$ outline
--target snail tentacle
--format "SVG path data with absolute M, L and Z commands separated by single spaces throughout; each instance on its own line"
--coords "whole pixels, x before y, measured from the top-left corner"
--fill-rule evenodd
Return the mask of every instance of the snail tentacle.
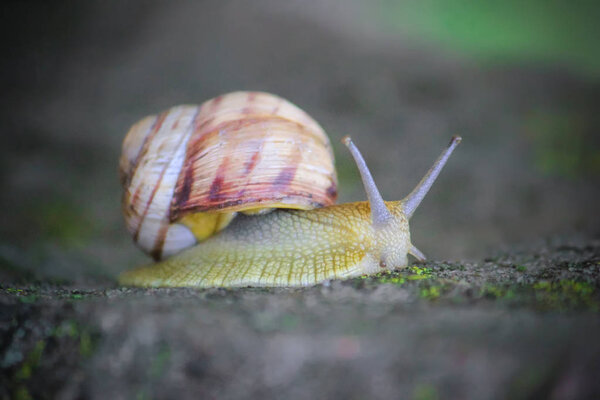
M 373 226 L 379 227 L 387 224 L 392 218 L 391 214 L 387 208 L 367 165 L 359 150 L 351 140 L 350 136 L 346 136 L 341 140 L 348 148 L 352 155 L 359 170 L 364 187 L 371 207 L 371 214 Z
M 426 260 L 426 256 L 417 248 L 413 245 L 411 243 L 411 246 L 409 250 L 409 254 L 410 254 L 414 257 L 419 261 L 424 261 Z
M 452 137 L 448 146 L 441 154 L 426 174 L 419 183 L 407 197 L 403 201 L 403 207 L 405 215 L 409 220 L 412 215 L 428 192 L 442 170 L 451 154 L 462 139 L 461 137 L 456 135 Z

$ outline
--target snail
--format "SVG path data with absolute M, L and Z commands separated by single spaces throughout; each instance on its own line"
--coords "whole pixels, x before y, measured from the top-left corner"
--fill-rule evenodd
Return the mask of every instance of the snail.
M 120 165 L 122 183 L 124 187 L 123 209 L 127 225 L 138 244 L 159 262 L 121 273 L 119 280 L 122 285 L 178 287 L 305 286 L 317 284 L 330 279 L 346 278 L 404 267 L 408 264 L 408 253 L 420 261 L 426 258 L 411 242 L 408 222 L 462 138 L 455 136 L 414 190 L 404 200 L 387 202 L 382 199 L 362 155 L 348 136 L 343 139 L 358 167 L 368 200 L 335 205 L 337 181 L 330 144 L 325 132 L 310 116 L 284 99 L 267 93 L 233 92 L 208 101 L 199 106 L 178 106 L 158 116 L 148 117 L 134 125 L 125 138 Z
M 337 178 L 335 173 L 333 154 L 328 137 L 318 123 L 297 107 L 284 99 L 267 93 L 247 92 L 235 92 L 214 98 L 198 106 L 176 106 L 156 116 L 149 116 L 134 124 L 125 137 L 120 162 L 121 181 L 124 191 L 122 205 L 126 224 L 137 245 L 156 260 L 168 257 L 213 235 L 227 226 L 238 213 L 253 214 L 265 213 L 274 208 L 309 209 L 333 204 L 337 196 Z

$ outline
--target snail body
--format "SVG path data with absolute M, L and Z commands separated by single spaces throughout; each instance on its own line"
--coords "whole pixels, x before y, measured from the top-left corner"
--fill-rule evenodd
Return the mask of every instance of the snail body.
M 263 216 L 240 216 L 224 230 L 200 244 L 159 263 L 124 273 L 120 279 L 123 284 L 139 286 L 191 286 L 200 287 L 271 286 L 300 286 L 313 285 L 328 279 L 345 278 L 382 271 L 381 261 L 384 252 L 387 260 L 385 264 L 392 266 L 402 266 L 407 264 L 408 222 L 401 213 L 399 202 L 387 203 L 395 216 L 394 227 L 395 234 L 382 235 L 370 226 L 370 208 L 367 202 L 336 205 L 312 210 L 278 210 Z M 386 243 L 381 247 L 382 237 Z
M 408 253 L 422 261 L 425 257 L 410 241 L 409 220 L 435 180 L 461 138 L 455 136 L 416 188 L 404 200 L 384 202 L 360 153 L 348 136 L 343 140 L 356 161 L 369 201 L 332 205 L 311 209 L 314 204 L 287 207 L 264 213 L 259 210 L 272 208 L 281 204 L 281 200 L 266 202 L 266 207 L 250 209 L 249 215 L 241 215 L 232 220 L 228 215 L 227 228 L 202 238 L 200 242 L 164 260 L 123 273 L 119 278 L 120 284 L 137 286 L 168 287 L 184 286 L 203 287 L 278 286 L 305 286 L 317 284 L 329 279 L 345 278 L 403 267 L 408 264 Z M 328 193 L 327 184 L 335 186 L 335 172 L 325 171 L 320 176 L 332 177 L 317 189 Z M 331 202 L 336 196 L 329 196 L 325 202 Z M 328 149 L 328 141 L 324 140 L 325 148 Z

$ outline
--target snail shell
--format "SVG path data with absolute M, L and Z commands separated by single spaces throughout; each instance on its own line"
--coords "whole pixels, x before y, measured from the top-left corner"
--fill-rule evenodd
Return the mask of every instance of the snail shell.
M 124 191 L 122 206 L 127 227 L 137 245 L 157 260 L 176 253 L 212 235 L 226 226 L 237 212 L 260 213 L 275 208 L 309 209 L 333 204 L 337 196 L 337 183 L 333 155 L 328 137 L 318 123 L 302 110 L 288 101 L 272 94 L 256 92 L 234 92 L 214 98 L 200 105 L 184 105 L 174 107 L 158 115 L 146 117 L 131 127 L 124 140 L 120 162 L 121 181 Z

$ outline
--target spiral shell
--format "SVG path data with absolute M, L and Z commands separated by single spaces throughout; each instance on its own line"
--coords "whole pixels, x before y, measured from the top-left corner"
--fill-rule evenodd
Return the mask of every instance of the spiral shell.
M 303 111 L 288 101 L 272 94 L 256 92 L 235 92 L 214 98 L 200 105 L 184 105 L 174 107 L 158 115 L 146 117 L 131 127 L 124 140 L 120 165 L 121 180 L 124 190 L 123 211 L 127 227 L 138 246 L 157 259 L 174 254 L 213 234 L 227 225 L 236 212 L 256 213 L 273 207 L 307 209 L 333 204 L 337 196 L 337 181 L 329 139 L 319 124 Z

